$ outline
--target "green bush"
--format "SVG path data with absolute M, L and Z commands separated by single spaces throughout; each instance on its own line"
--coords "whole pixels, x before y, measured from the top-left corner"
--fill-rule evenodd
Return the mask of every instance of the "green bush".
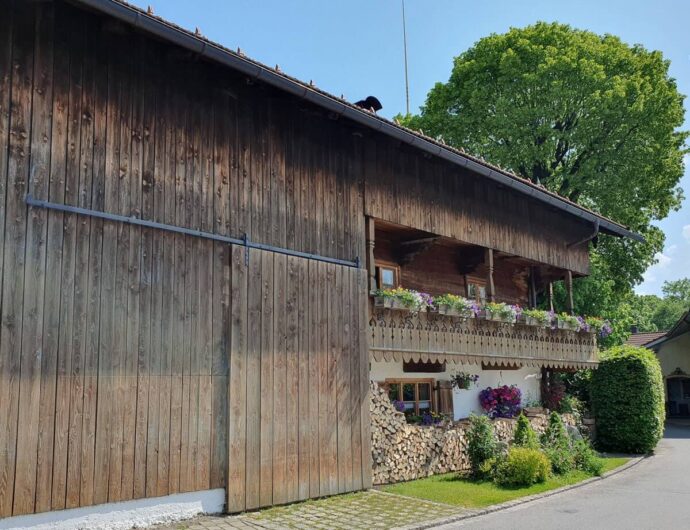
M 544 433 L 542 436 L 542 445 L 545 447 L 557 448 L 558 447 L 570 447 L 570 439 L 567 433 L 565 426 L 561 417 L 557 412 L 551 412 L 548 423 Z
M 575 468 L 575 460 L 573 452 L 571 448 L 567 446 L 556 446 L 554 447 L 545 447 L 544 452 L 550 462 L 552 470 L 555 474 L 562 475 L 569 473 Z
M 576 468 L 590 474 L 597 476 L 601 475 L 604 467 L 604 462 L 593 449 L 589 443 L 584 440 L 577 440 L 573 445 L 574 464 Z
M 482 464 L 486 461 L 497 456 L 497 441 L 491 420 L 486 416 L 471 415 L 469 419 L 470 425 L 467 434 L 467 449 L 472 475 L 476 478 L 482 478 L 486 476 L 486 472 L 482 470 Z
M 508 452 L 507 456 L 502 459 L 496 466 L 494 475 L 494 479 L 496 483 L 502 486 L 529 486 L 536 483 L 545 481 L 548 477 L 550 469 L 550 464 L 548 459 L 540 450 L 521 447 L 513 447 Z
M 534 449 L 539 449 L 539 444 L 537 436 L 528 419 L 522 412 L 518 418 L 513 440 L 513 445 L 520 447 L 524 447 Z
M 552 412 L 549 418 L 548 424 L 542 437 L 542 443 L 545 453 L 549 459 L 554 473 L 559 474 L 565 474 L 573 470 L 575 466 L 574 456 L 571 445 L 571 442 L 562 419 L 558 413 Z
M 592 407 L 596 421 L 597 443 L 602 450 L 632 453 L 647 453 L 653 450 L 663 434 L 665 412 L 663 378 L 658 360 L 654 354 L 647 349 L 629 346 L 620 346 L 608 350 L 592 376 L 591 389 Z

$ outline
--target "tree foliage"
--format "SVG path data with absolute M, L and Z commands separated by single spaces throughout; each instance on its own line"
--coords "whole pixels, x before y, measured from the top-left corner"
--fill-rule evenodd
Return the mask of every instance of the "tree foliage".
M 591 391 L 592 407 L 596 419 L 597 435 L 597 443 L 603 450 L 637 453 L 647 453 L 653 450 L 663 434 L 665 412 L 663 379 L 658 359 L 652 352 L 647 349 L 629 346 L 620 346 L 609 350 L 592 376 Z
M 625 44 L 618 37 L 577 30 L 562 24 L 537 23 L 531 26 L 485 37 L 455 59 L 449 82 L 434 85 L 419 116 L 398 117 L 404 124 L 478 155 L 633 228 L 648 238 L 645 244 L 614 238 L 602 238 L 596 251 L 600 256 L 599 273 L 611 283 L 605 287 L 620 296 L 639 280 L 663 245 L 663 234 L 650 223 L 680 206 L 681 192 L 678 183 L 683 173 L 686 132 L 678 130 L 684 121 L 683 99 L 668 72 L 669 63 L 660 52 Z M 591 297 L 594 286 L 580 283 L 575 287 Z

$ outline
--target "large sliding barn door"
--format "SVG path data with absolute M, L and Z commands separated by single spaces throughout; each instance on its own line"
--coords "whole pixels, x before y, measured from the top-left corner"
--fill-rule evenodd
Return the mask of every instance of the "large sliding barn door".
M 368 355 L 366 343 L 366 275 L 364 270 L 236 246 L 231 251 L 231 288 L 229 408 L 228 513 L 366 488 L 371 485 L 368 385 Z

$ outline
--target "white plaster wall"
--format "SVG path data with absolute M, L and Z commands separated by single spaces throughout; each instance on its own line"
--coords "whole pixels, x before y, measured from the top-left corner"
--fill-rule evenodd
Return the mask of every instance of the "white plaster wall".
M 481 365 L 447 365 L 447 371 L 438 373 L 417 373 L 403 372 L 403 362 L 383 362 L 371 361 L 370 375 L 371 381 L 382 381 L 388 378 L 432 378 L 438 380 L 449 380 L 452 373 L 461 371 L 479 375 L 479 381 L 468 390 L 453 390 L 453 399 L 454 419 L 456 420 L 468 417 L 472 413 L 483 413 L 478 397 L 480 391 L 484 388 L 515 384 L 522 392 L 523 400 L 530 394 L 534 400 L 540 396 L 540 368 L 523 367 L 517 370 L 482 370 Z
M 190 518 L 200 514 L 222 513 L 225 502 L 225 488 L 203 491 L 178 494 L 161 497 L 105 504 L 96 506 L 56 511 L 8 518 L 0 520 L 0 530 L 19 529 L 46 530 L 122 530 L 147 527 L 155 524 L 170 523 Z
M 663 376 L 666 377 L 678 368 L 690 375 L 690 333 L 686 333 L 663 344 L 657 354 L 661 367 Z

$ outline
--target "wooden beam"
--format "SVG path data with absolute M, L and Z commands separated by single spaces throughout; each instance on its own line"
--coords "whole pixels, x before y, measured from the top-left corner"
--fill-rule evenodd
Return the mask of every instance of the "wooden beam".
M 567 297 L 566 301 L 569 314 L 574 314 L 573 286 L 572 285 L 572 271 L 568 270 L 565 276 L 565 282 Z
M 370 292 L 376 290 L 377 286 L 376 280 L 375 263 L 374 253 L 375 243 L 375 220 L 371 217 L 366 217 L 366 235 L 367 257 L 368 283 Z
M 487 267 L 487 283 L 486 287 L 487 293 L 487 299 L 491 302 L 495 302 L 495 293 L 494 276 L 493 278 L 494 270 L 494 260 L 493 249 L 487 248 L 485 251 L 485 263 Z
M 537 304 L 537 296 L 535 274 L 535 267 L 529 267 L 529 302 L 530 308 L 535 308 Z

